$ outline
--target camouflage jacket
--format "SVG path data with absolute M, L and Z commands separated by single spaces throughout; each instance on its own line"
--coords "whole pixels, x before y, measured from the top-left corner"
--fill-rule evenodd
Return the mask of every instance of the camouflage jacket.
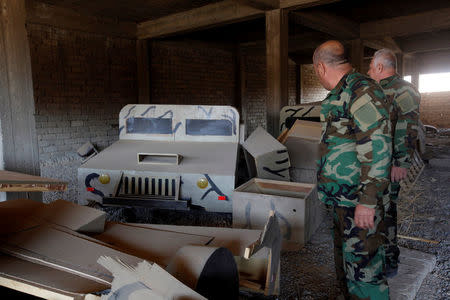
M 381 205 L 380 195 L 388 185 L 391 161 L 391 131 L 385 95 L 380 87 L 371 79 L 355 71 L 351 71 L 343 77 L 322 103 L 321 113 L 322 133 L 320 148 L 320 157 L 318 161 L 318 185 L 319 199 L 328 205 L 353 207 L 360 203 L 371 208 Z
M 402 79 L 397 75 L 393 75 L 380 81 L 380 84 L 383 89 L 388 101 L 392 132 L 392 146 L 393 152 L 392 156 L 393 160 L 392 164 L 399 167 L 408 168 L 411 166 L 411 158 L 414 152 L 418 133 L 417 132 L 419 116 L 420 94 L 412 84 Z

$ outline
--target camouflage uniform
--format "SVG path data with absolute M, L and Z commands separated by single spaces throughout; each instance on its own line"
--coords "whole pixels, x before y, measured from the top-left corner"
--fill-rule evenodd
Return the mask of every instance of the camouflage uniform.
M 385 277 L 384 266 L 383 203 L 382 195 L 388 193 L 391 153 L 390 124 L 383 91 L 372 79 L 353 71 L 345 75 L 322 103 L 321 115 L 322 129 L 322 138 L 320 148 L 320 158 L 318 162 L 318 185 L 319 199 L 326 204 L 334 207 L 334 236 L 336 272 L 342 288 L 348 299 L 388 299 L 388 285 Z M 371 229 L 362 229 L 355 226 L 354 219 L 355 208 L 358 203 L 375 210 L 375 227 Z
M 388 101 L 392 132 L 392 147 L 393 151 L 392 160 L 392 165 L 404 168 L 409 169 L 411 165 L 411 158 L 414 152 L 418 133 L 417 132 L 419 114 L 420 94 L 412 84 L 403 80 L 398 75 L 394 75 L 380 81 L 380 84 L 383 89 Z M 387 240 L 386 251 L 386 265 L 391 269 L 397 269 L 398 263 L 399 249 L 397 245 L 397 202 L 400 186 L 398 182 L 392 182 L 390 189 L 390 201 L 385 201 L 385 224 Z

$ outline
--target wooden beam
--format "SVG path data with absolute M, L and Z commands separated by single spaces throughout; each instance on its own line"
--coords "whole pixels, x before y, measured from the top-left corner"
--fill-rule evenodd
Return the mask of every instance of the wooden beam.
M 253 18 L 264 15 L 264 11 L 248 6 L 242 5 L 233 0 L 226 0 L 221 2 L 211 4 L 187 11 L 140 23 L 137 26 L 137 35 L 139 39 L 160 37 L 180 33 L 207 28 L 213 26 L 221 25 L 240 21 Z
M 302 11 L 298 12 L 292 12 L 291 15 L 296 23 L 315 30 L 325 33 L 340 39 L 354 39 L 359 38 L 359 25 L 355 22 L 343 17 L 338 16 L 334 14 L 323 11 L 317 10 L 315 11 L 310 11 L 306 12 Z
M 288 105 L 288 12 L 281 9 L 266 12 L 266 43 L 267 75 L 267 131 L 274 136 L 278 136 L 279 113 L 282 107 Z
M 4 165 L 5 169 L 35 175 L 40 175 L 38 146 L 35 119 L 35 103 L 34 99 L 30 52 L 27 33 L 25 26 L 25 0 L 0 0 L 0 108 L 0 115 L 3 139 Z M 8 194 L 8 198 L 15 198 L 26 197 L 26 193 Z M 36 200 L 41 200 L 41 194 L 35 193 L 31 197 Z
M 405 36 L 420 33 L 436 31 L 450 28 L 450 8 L 432 10 L 416 14 L 375 21 L 360 23 L 360 32 L 361 38 L 366 39 L 378 38 L 386 36 L 396 37 L 401 36 Z
M 266 10 L 268 10 L 280 8 L 280 0 L 234 0 L 241 4 L 253 7 L 257 9 Z
M 368 47 L 377 50 L 384 48 L 387 48 L 391 50 L 395 53 L 401 53 L 403 52 L 399 45 L 398 44 L 393 38 L 389 37 L 383 37 L 383 38 L 363 40 L 363 44 Z
M 85 32 L 102 34 L 110 36 L 129 38 L 136 38 L 136 24 L 132 22 L 119 22 L 111 19 L 89 16 L 82 15 L 70 9 L 59 7 L 33 0 L 26 0 L 26 7 L 27 11 L 26 20 L 27 23 L 48 25 L 60 28 Z
M 139 39 L 161 37 L 193 31 L 207 28 L 217 26 L 234 23 L 245 20 L 260 17 L 264 15 L 264 10 L 241 4 L 236 0 L 226 0 L 207 5 L 187 11 L 170 15 L 153 20 L 138 23 L 137 28 L 137 35 Z M 338 1 L 340 0 L 280 0 L 280 7 L 285 9 L 304 8 Z M 266 2 L 270 0 L 253 0 L 253 2 Z
M 149 40 L 136 40 L 137 60 L 138 94 L 138 104 L 150 104 L 150 67 L 149 46 L 148 48 Z
M 410 38 L 405 39 L 400 42 L 402 48 L 404 53 L 410 53 L 425 52 L 450 49 L 450 30 L 445 32 L 441 32 L 421 35 L 420 37 Z
M 313 63 L 312 58 L 312 54 L 310 55 L 306 55 L 294 53 L 289 53 L 289 58 L 295 62 L 296 64 L 301 65 L 307 64 L 311 64 Z
M 321 5 L 337 2 L 342 1 L 340 0 L 280 0 L 280 8 L 282 8 L 292 10 L 296 9 L 305 8 Z

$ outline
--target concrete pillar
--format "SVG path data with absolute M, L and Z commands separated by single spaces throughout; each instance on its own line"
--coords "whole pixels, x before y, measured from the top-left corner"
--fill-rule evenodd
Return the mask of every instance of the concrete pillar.
M 34 115 L 35 111 L 30 53 L 27 34 L 25 26 L 26 19 L 25 0 L 0 0 L 0 105 L 0 116 L 3 141 L 3 154 L 4 168 L 7 170 L 21 172 L 33 175 L 39 175 L 39 157 Z M 26 193 L 8 193 L 8 198 L 26 197 Z M 32 198 L 40 200 L 42 195 L 38 193 L 33 193 Z

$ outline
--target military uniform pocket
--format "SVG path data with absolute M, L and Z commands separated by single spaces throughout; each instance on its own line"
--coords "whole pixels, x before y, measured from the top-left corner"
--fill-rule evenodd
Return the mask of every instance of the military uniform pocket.
M 379 120 L 383 117 L 378 111 L 378 110 L 372 102 L 372 99 L 367 93 L 356 100 L 350 108 L 350 112 L 353 116 L 358 126 L 362 131 L 366 131 Z

